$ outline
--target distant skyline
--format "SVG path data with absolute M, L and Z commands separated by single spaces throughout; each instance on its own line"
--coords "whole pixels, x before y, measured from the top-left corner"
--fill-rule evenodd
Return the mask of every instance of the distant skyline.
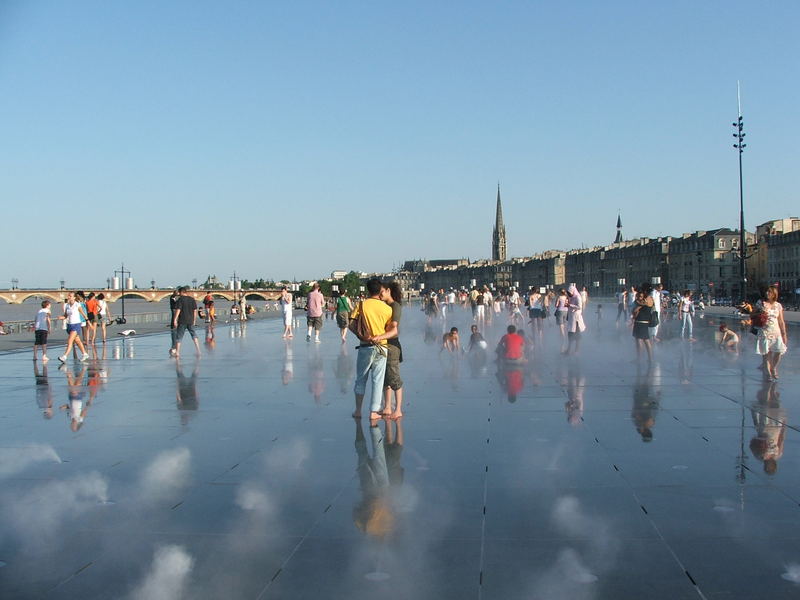
M 0 268 L 0 289 L 17 277 L 22 287 L 102 284 L 124 260 L 138 284 L 175 285 L 214 274 L 224 281 L 235 271 L 247 279 L 318 278 L 334 270 L 387 271 L 405 259 L 491 257 L 496 189 L 500 182 L 508 257 L 612 243 L 619 211 L 625 238 L 663 236 L 719 227 L 738 228 L 738 169 L 731 124 L 737 112 L 736 81 L 741 80 L 747 148 L 744 154 L 745 216 L 748 231 L 766 220 L 800 214 L 795 123 L 800 122 L 798 2 L 674 2 L 661 5 L 632 2 L 551 4 L 458 2 L 389 4 L 153 2 L 126 3 L 9 0 L 0 4 L 0 109 L 3 141 L 0 159 L 4 259 Z

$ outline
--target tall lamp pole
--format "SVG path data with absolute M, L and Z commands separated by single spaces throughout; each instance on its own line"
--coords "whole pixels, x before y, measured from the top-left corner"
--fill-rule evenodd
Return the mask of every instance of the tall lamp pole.
M 743 118 L 741 108 L 741 100 L 739 83 L 737 83 L 738 120 L 732 124 L 735 130 L 733 137 L 737 138 L 737 143 L 732 146 L 738 150 L 739 176 L 740 214 L 740 233 L 739 252 L 741 287 L 741 298 L 742 302 L 746 302 L 747 296 L 746 255 L 746 246 L 743 204 L 743 182 L 742 159 L 743 150 L 747 146 L 744 142 L 745 134 L 743 130 Z
M 115 275 L 119 274 L 121 281 L 121 317 L 117 319 L 117 324 L 126 324 L 125 313 L 125 301 L 124 303 L 125 295 L 125 274 L 132 274 L 124 268 L 124 261 L 120 269 L 114 271 Z

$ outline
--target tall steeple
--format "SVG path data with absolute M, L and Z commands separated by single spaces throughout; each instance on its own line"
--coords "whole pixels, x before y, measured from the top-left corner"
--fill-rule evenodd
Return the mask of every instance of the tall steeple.
M 501 261 L 505 261 L 507 257 L 506 254 L 506 234 L 503 219 L 500 191 L 500 187 L 498 182 L 496 205 L 496 220 L 493 232 L 492 245 L 492 260 Z
M 616 227 L 617 231 L 615 241 L 614 243 L 620 243 L 623 241 L 622 234 L 622 229 L 621 216 L 622 215 L 618 214 L 617 224 Z

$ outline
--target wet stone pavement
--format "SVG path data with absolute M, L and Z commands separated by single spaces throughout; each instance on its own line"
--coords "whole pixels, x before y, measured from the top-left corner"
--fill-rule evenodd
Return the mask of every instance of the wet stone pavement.
M 427 326 L 419 310 L 408 308 L 402 326 L 406 404 L 403 420 L 375 425 L 350 418 L 356 342 L 340 345 L 334 323 L 326 320 L 320 344 L 306 343 L 303 330 L 291 341 L 282 341 L 277 321 L 217 328 L 198 361 L 190 352 L 178 363 L 167 358 L 167 334 L 113 341 L 93 359 L 59 368 L 54 348 L 46 371 L 27 352 L 0 355 L 0 598 L 159 598 L 568 599 L 800 598 L 800 370 L 792 342 L 777 384 L 763 382 L 751 335 L 744 333 L 741 357 L 724 356 L 712 345 L 713 327 L 700 325 L 696 344 L 675 340 L 673 323 L 666 323 L 655 366 L 636 368 L 631 333 L 608 319 L 600 328 L 591 313 L 579 357 L 562 357 L 552 317 L 544 326 L 545 343 L 522 371 L 499 372 L 491 360 L 439 353 L 442 323 Z M 447 326 L 458 325 L 467 344 L 468 313 L 456 310 Z M 503 329 L 499 323 L 486 333 L 492 347 Z

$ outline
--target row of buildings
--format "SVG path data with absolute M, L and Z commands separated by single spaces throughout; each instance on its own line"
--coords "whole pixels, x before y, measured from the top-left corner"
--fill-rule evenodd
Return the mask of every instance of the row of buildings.
M 668 237 L 623 239 L 621 220 L 618 216 L 616 240 L 609 245 L 563 251 L 552 250 L 524 258 L 507 258 L 500 192 L 498 187 L 496 217 L 492 240 L 492 259 L 473 261 L 464 259 L 407 261 L 393 276 L 407 289 L 457 289 L 486 284 L 498 288 L 560 287 L 573 282 L 600 297 L 611 297 L 621 286 L 661 282 L 667 290 L 692 290 L 708 297 L 738 300 L 742 295 L 742 276 L 740 270 L 740 231 L 723 228 Z M 745 232 L 747 294 L 757 293 L 764 284 L 778 283 L 782 296 L 793 295 L 800 286 L 800 217 L 773 220 L 758 226 L 755 233 Z

